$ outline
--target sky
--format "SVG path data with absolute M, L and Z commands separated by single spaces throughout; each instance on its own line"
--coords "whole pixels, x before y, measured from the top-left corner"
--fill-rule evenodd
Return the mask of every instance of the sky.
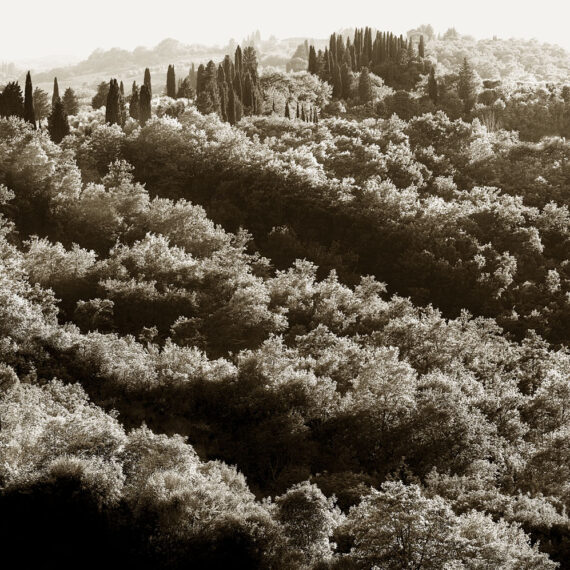
M 560 0 L 520 1 L 504 0 L 394 0 L 390 2 L 379 0 L 288 0 L 281 2 L 262 0 L 220 0 L 210 1 L 140 0 L 136 2 L 117 0 L 96 0 L 88 2 L 77 0 L 28 0 L 24 2 L 10 2 L 3 9 L 3 23 L 0 27 L 0 61 L 19 61 L 57 56 L 64 56 L 78 60 L 84 59 L 95 49 L 117 47 L 132 49 L 140 45 L 152 47 L 169 37 L 191 44 L 224 45 L 232 37 L 239 41 L 258 28 L 264 38 L 274 35 L 279 38 L 296 37 L 326 38 L 332 32 L 343 28 L 368 25 L 379 29 L 402 33 L 421 24 L 431 24 L 438 33 L 454 26 L 460 33 L 472 35 L 478 38 L 499 37 L 535 38 L 541 41 L 558 44 L 570 50 L 570 5 Z

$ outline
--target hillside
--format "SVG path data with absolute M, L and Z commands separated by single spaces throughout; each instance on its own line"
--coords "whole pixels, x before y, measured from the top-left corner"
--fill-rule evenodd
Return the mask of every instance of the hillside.
M 59 74 L 59 86 L 50 75 L 27 74 L 24 86 L 8 82 L 0 95 L 0 532 L 5 559 L 17 558 L 22 568 L 87 568 L 287 570 L 570 570 L 570 141 L 570 86 L 564 73 L 569 54 L 557 48 L 519 40 L 479 41 L 449 33 L 428 40 L 365 28 L 331 35 L 328 41 L 279 41 L 209 50 L 168 40 L 148 52 L 104 51 Z

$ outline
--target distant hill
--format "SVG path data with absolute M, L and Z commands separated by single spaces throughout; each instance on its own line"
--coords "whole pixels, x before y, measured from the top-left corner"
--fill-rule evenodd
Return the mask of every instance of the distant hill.
M 118 48 L 107 50 L 97 49 L 85 60 L 75 65 L 55 68 L 48 71 L 34 74 L 34 84 L 49 86 L 55 76 L 62 82 L 77 88 L 93 88 L 101 81 L 113 76 L 121 78 L 126 84 L 134 78 L 140 82 L 145 67 L 149 67 L 157 81 L 161 81 L 169 64 L 174 64 L 177 69 L 177 74 L 186 74 L 192 63 L 198 65 L 210 60 L 219 61 L 228 53 L 233 54 L 237 45 L 234 41 L 224 46 L 206 46 L 198 44 L 185 44 L 169 37 L 153 48 L 138 47 L 131 51 Z M 272 38 L 255 43 L 261 65 L 284 68 L 299 45 L 309 38 L 289 38 L 280 40 Z M 317 45 L 324 45 L 327 40 L 316 40 Z

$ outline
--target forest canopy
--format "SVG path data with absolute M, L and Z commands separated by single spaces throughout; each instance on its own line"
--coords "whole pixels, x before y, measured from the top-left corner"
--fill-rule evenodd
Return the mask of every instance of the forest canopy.
M 254 44 L 183 69 L 171 62 L 162 82 L 149 66 L 132 84 L 118 74 L 99 81 L 89 100 L 55 79 L 51 95 L 34 90 L 32 77 L 4 86 L 0 98 L 0 500 L 5 555 L 17 555 L 23 567 L 87 567 L 295 569 L 570 569 L 570 283 L 569 144 L 566 139 L 570 87 L 564 83 L 565 52 L 531 42 L 473 41 L 450 32 L 439 39 L 424 29 L 405 38 L 367 28 L 333 35 L 327 45 L 301 44 L 295 55 L 307 67 L 290 71 L 263 65 Z M 509 59 L 539 81 L 513 83 Z M 547 60 L 560 66 L 539 77 Z

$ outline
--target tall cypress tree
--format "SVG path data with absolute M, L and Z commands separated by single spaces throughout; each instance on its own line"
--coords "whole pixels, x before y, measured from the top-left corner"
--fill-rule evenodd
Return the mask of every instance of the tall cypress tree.
M 129 114 L 133 119 L 138 120 L 140 116 L 139 103 L 139 90 L 135 80 L 132 85 L 132 91 L 130 100 L 129 105 Z
M 33 125 L 33 128 L 36 129 L 36 124 L 34 107 L 33 100 L 33 90 L 31 76 L 30 72 L 28 70 L 26 77 L 25 89 L 24 106 L 23 119 Z
M 228 91 L 225 73 L 224 68 L 221 63 L 218 68 L 217 76 L 217 80 L 218 92 L 220 104 L 220 115 L 223 121 L 228 122 Z
M 427 87 L 428 91 L 428 97 L 435 103 L 437 103 L 439 97 L 437 80 L 435 77 L 435 72 L 434 67 L 432 67 L 429 74 Z
M 57 77 L 54 77 L 54 81 L 52 99 L 52 106 L 54 105 L 56 101 L 60 98 L 59 91 L 58 82 Z
M 150 93 L 146 84 L 143 84 L 140 89 L 139 96 L 139 119 L 140 123 L 144 126 L 151 117 L 151 97 Z
M 333 98 L 340 99 L 343 95 L 343 88 L 341 72 L 340 67 L 337 62 L 334 66 L 332 80 L 332 84 L 333 88 L 332 93 Z
M 351 94 L 352 74 L 349 67 L 347 63 L 344 63 L 341 70 L 342 94 L 342 98 L 346 100 L 350 98 Z
M 255 87 L 250 72 L 246 71 L 245 75 L 243 91 L 243 96 L 242 100 L 244 107 L 244 111 L 246 115 L 251 115 L 255 113 Z
M 240 46 L 238 45 L 235 52 L 235 69 L 236 73 L 243 74 L 243 56 L 242 51 Z
M 227 112 L 227 116 L 228 122 L 232 125 L 236 125 L 236 99 L 235 92 L 231 84 L 227 84 L 228 98 Z
M 296 110 L 296 119 L 299 119 L 300 117 L 300 110 L 299 101 L 297 101 Z
M 143 82 L 147 89 L 148 95 L 152 100 L 152 93 L 151 76 L 149 68 L 146 68 L 144 74 L 144 80 Z
M 425 56 L 425 46 L 424 37 L 422 34 L 420 37 L 418 48 L 418 54 L 420 58 L 424 58 Z
M 363 67 L 360 73 L 359 82 L 359 99 L 361 103 L 366 103 L 372 100 L 373 95 L 371 79 L 369 73 L 368 67 Z
M 174 66 L 169 64 L 167 72 L 166 93 L 167 97 L 176 98 L 176 82 Z
M 56 143 L 60 143 L 64 137 L 69 134 L 69 126 L 63 103 L 59 97 L 52 106 L 52 111 L 48 118 L 48 131 L 52 140 Z
M 290 114 L 290 110 L 289 103 L 290 102 L 286 101 L 285 108 L 285 115 L 284 113 L 285 118 L 289 119 L 291 118 Z
M 311 45 L 309 49 L 308 67 L 308 71 L 312 74 L 318 74 L 319 70 L 318 62 L 317 57 L 316 51 L 313 45 Z
M 110 86 L 106 104 L 106 123 L 111 124 L 121 124 L 122 122 L 120 103 L 120 89 L 116 79 L 110 79 Z

